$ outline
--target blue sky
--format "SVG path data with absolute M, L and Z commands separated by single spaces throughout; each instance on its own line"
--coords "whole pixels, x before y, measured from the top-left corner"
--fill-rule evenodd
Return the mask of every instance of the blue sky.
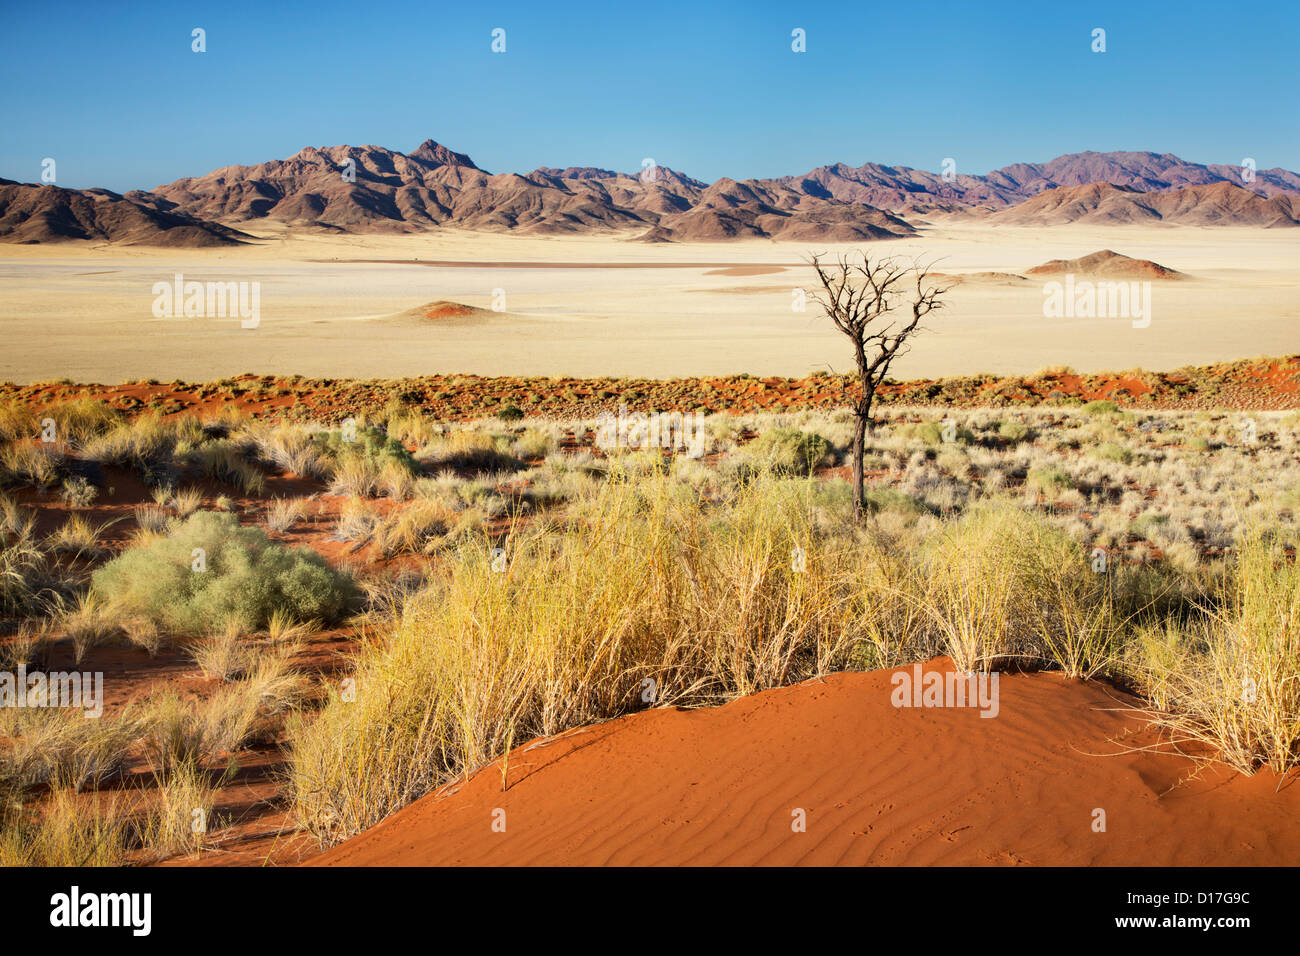
M 620 2 L 407 4 L 238 2 L 203 4 L 11 3 L 0 14 L 0 177 L 38 181 L 42 157 L 56 158 L 59 185 L 147 188 L 224 165 L 287 157 L 307 145 L 374 144 L 407 151 L 431 136 L 495 173 L 576 164 L 635 171 L 645 156 L 705 180 L 797 174 L 826 163 L 874 161 L 936 170 L 949 155 L 963 174 L 1085 150 L 1148 149 L 1198 161 L 1300 169 L 1300 59 L 1293 48 L 1300 31 L 1300 4 L 1236 5 L 1185 0 L 1173 3 L 796 3 Z M 193 27 L 207 30 L 207 53 L 191 52 Z M 1091 53 L 1091 30 L 1107 30 L 1107 52 Z M 491 53 L 491 30 L 506 29 L 506 53 Z M 806 30 L 807 53 L 791 52 L 791 30 Z

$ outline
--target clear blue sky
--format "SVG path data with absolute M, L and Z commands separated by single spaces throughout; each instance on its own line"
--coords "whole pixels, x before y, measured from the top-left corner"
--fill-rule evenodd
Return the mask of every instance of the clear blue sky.
M 797 174 L 826 163 L 876 161 L 936 170 L 945 156 L 970 173 L 1082 150 L 1149 149 L 1193 160 L 1300 169 L 1300 4 L 1018 2 L 816 3 L 709 2 L 417 3 L 20 3 L 10 0 L 0 14 L 0 177 L 36 182 L 43 156 L 57 159 L 59 185 L 147 188 L 224 165 L 287 157 L 305 146 L 371 143 L 407 151 L 431 136 L 495 173 L 576 164 L 635 171 L 645 156 L 705 180 Z M 1107 53 L 1090 52 L 1092 28 L 1107 29 Z M 807 30 L 807 53 L 791 53 L 791 29 Z M 506 29 L 506 54 L 491 53 L 491 29 Z M 190 32 L 207 29 L 207 53 L 192 53 Z

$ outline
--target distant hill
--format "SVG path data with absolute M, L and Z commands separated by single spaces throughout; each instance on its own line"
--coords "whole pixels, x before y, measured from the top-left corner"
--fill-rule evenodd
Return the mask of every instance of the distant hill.
M 153 191 L 167 207 L 209 220 L 250 221 L 262 218 L 353 231 L 403 231 L 444 225 L 483 231 L 519 230 L 536 233 L 560 233 L 639 228 L 647 240 L 755 238 L 813 238 L 831 241 L 890 238 L 914 233 L 907 223 L 870 206 L 805 195 L 775 184 L 720 182 L 710 186 L 663 166 L 641 176 L 588 167 L 540 168 L 528 174 L 489 174 L 467 157 L 429 139 L 409 155 L 375 146 L 308 148 L 286 160 L 218 169 L 202 177 L 178 180 Z
M 937 172 L 869 163 L 857 168 L 841 164 L 819 167 L 802 176 L 785 176 L 777 181 L 801 191 L 854 202 L 864 202 L 893 211 L 970 206 L 997 208 L 1014 205 L 1052 189 L 1101 183 L 1107 183 L 1140 192 L 1158 192 L 1182 187 L 1229 183 L 1268 198 L 1283 193 L 1300 194 L 1300 174 L 1279 168 L 1255 171 L 1252 183 L 1245 183 L 1240 167 L 1191 163 L 1171 154 L 1147 152 L 1088 152 L 1060 156 L 1046 163 L 1023 163 L 1010 165 L 983 175 L 956 174 L 949 183 Z
M 407 154 L 376 146 L 308 147 L 286 159 L 245 166 L 229 166 L 144 191 L 68 190 L 14 184 L 0 217 L 0 238 L 16 242 L 84 238 L 169 245 L 221 245 L 250 238 L 233 227 L 268 219 L 296 226 L 346 232 L 412 232 L 441 227 L 548 234 L 604 232 L 648 242 L 772 239 L 806 242 L 848 242 L 913 236 L 915 226 L 946 218 L 982 220 L 1001 225 L 1110 224 L 1161 222 L 1195 225 L 1295 226 L 1300 223 L 1300 175 L 1280 168 L 1258 170 L 1247 184 L 1237 167 L 1190 163 L 1170 154 L 1143 152 L 1077 153 L 1042 163 L 1014 164 L 983 175 L 957 174 L 947 181 L 939 173 L 877 164 L 823 166 L 799 176 L 706 183 L 663 165 L 631 174 L 595 167 L 540 167 L 526 174 L 486 172 L 469 157 L 429 139 Z
M 1060 188 L 1047 191 L 1014 207 L 989 214 L 989 223 L 1008 225 L 1049 225 L 1067 223 L 1119 224 L 1145 222 L 1162 222 L 1192 225 L 1300 226 L 1300 197 L 1281 192 L 1268 199 L 1226 181 L 1209 185 L 1189 186 L 1165 192 L 1142 192 L 1131 188 L 1102 183 Z
M 0 241 L 18 243 L 47 243 L 81 239 L 106 241 L 127 244 L 188 248 L 233 245 L 251 237 L 227 226 L 201 220 L 182 212 L 161 210 L 150 202 L 136 201 L 105 189 L 75 190 L 48 185 L 22 184 L 0 178 Z

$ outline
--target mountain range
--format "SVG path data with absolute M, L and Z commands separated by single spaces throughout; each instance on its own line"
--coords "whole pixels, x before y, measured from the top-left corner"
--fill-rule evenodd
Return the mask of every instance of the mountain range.
M 1248 182 L 1239 167 L 1190 163 L 1170 154 L 1143 152 L 1076 153 L 1039 164 L 1014 164 L 983 175 L 949 174 L 876 164 L 823 166 L 799 176 L 705 183 L 663 165 L 628 174 L 594 167 L 539 168 L 525 174 L 486 172 L 465 155 L 429 139 L 408 154 L 376 146 L 307 147 L 291 157 L 250 166 L 229 166 L 144 191 L 72 190 L 0 180 L 0 241 L 35 242 L 82 239 L 184 246 L 219 245 L 246 241 L 259 219 L 340 232 L 408 232 L 440 227 L 553 234 L 609 231 L 646 242 L 755 238 L 837 242 L 904 237 L 932 219 L 980 217 L 1002 225 L 1164 222 L 1200 225 L 1300 226 L 1300 174 L 1282 169 L 1256 170 Z

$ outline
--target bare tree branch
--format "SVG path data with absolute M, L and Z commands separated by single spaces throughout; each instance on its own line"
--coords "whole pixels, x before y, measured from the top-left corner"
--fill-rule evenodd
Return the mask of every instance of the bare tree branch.
M 816 272 L 821 289 L 806 290 L 839 331 L 851 339 L 861 392 L 853 406 L 856 423 L 853 456 L 853 466 L 855 513 L 860 517 L 864 495 L 864 475 L 863 462 L 866 432 L 870 425 L 876 390 L 882 385 L 895 358 L 909 351 L 911 337 L 924 330 L 922 320 L 943 306 L 942 296 L 952 288 L 932 283 L 931 265 L 914 258 L 909 265 L 891 256 L 874 260 L 864 251 L 855 258 L 840 253 L 832 266 L 824 263 L 825 253 L 813 253 L 809 260 Z M 910 298 L 910 319 L 905 313 L 895 321 L 888 318 L 906 298 Z

